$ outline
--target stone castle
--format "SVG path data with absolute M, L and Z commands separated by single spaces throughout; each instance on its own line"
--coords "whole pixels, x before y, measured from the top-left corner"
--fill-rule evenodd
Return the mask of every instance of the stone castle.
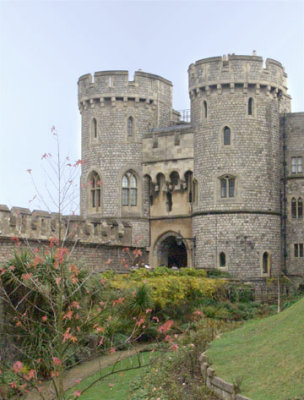
M 81 216 L 71 218 L 71 239 L 79 242 L 79 255 L 83 255 L 93 268 L 101 266 L 109 256 L 118 267 L 123 246 L 142 248 L 146 255 L 146 261 L 152 266 L 160 265 L 216 269 L 229 272 L 235 278 L 253 282 L 258 285 L 269 277 L 276 277 L 282 271 L 296 280 L 304 277 L 304 230 L 303 217 L 304 183 L 303 161 L 304 155 L 304 113 L 291 113 L 291 99 L 287 92 L 285 68 L 278 62 L 268 58 L 265 64 L 260 56 L 233 56 L 215 57 L 200 60 L 189 66 L 189 90 L 191 109 L 179 112 L 172 109 L 172 83 L 160 76 L 140 71 L 135 72 L 134 81 L 129 81 L 128 71 L 104 71 L 79 77 L 79 107 L 82 118 L 82 158 L 86 163 L 82 166 L 81 185 Z M 46 240 L 56 229 L 56 223 L 51 214 L 32 212 L 1 207 L 0 214 L 2 242 L 12 234 L 32 240 Z

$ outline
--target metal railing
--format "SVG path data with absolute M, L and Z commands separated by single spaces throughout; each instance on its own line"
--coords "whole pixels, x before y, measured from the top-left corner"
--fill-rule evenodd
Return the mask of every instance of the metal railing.
M 191 116 L 190 109 L 185 109 L 183 110 L 178 110 L 178 111 L 180 114 L 180 121 L 189 122 L 191 122 Z

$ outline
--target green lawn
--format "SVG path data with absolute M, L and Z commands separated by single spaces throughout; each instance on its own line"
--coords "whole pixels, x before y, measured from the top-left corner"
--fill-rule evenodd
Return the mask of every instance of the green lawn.
M 219 376 L 231 383 L 242 377 L 241 392 L 254 400 L 288 400 L 304 394 L 304 298 L 295 304 L 279 314 L 260 320 L 250 321 L 234 331 L 224 334 L 218 339 L 212 342 L 207 353 L 218 376 Z
M 80 400 L 125 400 L 128 398 L 130 382 L 146 370 L 146 368 L 141 368 L 113 374 L 103 379 L 79 397 Z M 77 390 L 81 391 L 100 376 L 103 376 L 113 370 L 113 366 L 103 369 L 99 372 L 91 376 L 70 390 L 68 394 L 72 394 Z M 115 370 L 126 369 L 132 367 L 138 366 L 138 356 L 132 356 L 121 361 L 116 365 Z M 139 353 L 142 364 L 146 364 L 153 355 L 149 352 Z

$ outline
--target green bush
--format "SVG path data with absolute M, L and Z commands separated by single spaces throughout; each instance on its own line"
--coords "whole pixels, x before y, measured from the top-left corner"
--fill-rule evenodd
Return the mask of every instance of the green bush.
M 205 351 L 209 342 L 222 331 L 226 330 L 228 326 L 222 322 L 206 319 L 202 319 L 194 325 L 192 330 L 187 330 L 184 336 L 176 342 L 175 351 L 169 351 L 164 349 L 156 362 L 152 364 L 150 370 L 143 374 L 141 378 L 130 385 L 130 393 L 129 400 L 154 400 L 158 399 L 165 400 L 178 400 L 182 399 L 193 400 L 210 400 L 215 397 L 206 389 L 201 377 L 199 356 Z M 169 350 L 172 345 L 170 344 Z

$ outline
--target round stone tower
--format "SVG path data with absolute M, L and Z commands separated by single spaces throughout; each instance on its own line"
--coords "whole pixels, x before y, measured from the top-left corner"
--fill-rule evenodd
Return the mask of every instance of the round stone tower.
M 274 276 L 279 272 L 281 265 L 281 192 L 282 146 L 279 127 L 279 112 L 289 111 L 290 99 L 287 94 L 285 70 L 279 62 L 267 58 L 265 68 L 262 57 L 229 55 L 228 57 L 214 57 L 200 60 L 189 66 L 189 87 L 191 103 L 191 122 L 194 129 L 194 176 L 198 185 L 198 194 L 193 209 L 193 234 L 196 238 L 196 266 L 203 268 L 220 268 L 241 279 Z
M 172 84 L 161 77 L 139 71 L 135 72 L 134 81 L 128 81 L 128 71 L 103 71 L 94 73 L 94 80 L 90 74 L 80 77 L 78 83 L 78 93 L 79 107 L 82 118 L 82 160 L 83 160 L 81 180 L 81 213 L 84 217 L 109 218 L 120 218 L 125 221 L 131 221 L 133 228 L 133 244 L 145 245 L 148 237 L 148 217 L 145 204 L 148 200 L 144 194 L 142 171 L 142 136 L 152 128 L 167 126 L 171 118 L 172 106 Z

